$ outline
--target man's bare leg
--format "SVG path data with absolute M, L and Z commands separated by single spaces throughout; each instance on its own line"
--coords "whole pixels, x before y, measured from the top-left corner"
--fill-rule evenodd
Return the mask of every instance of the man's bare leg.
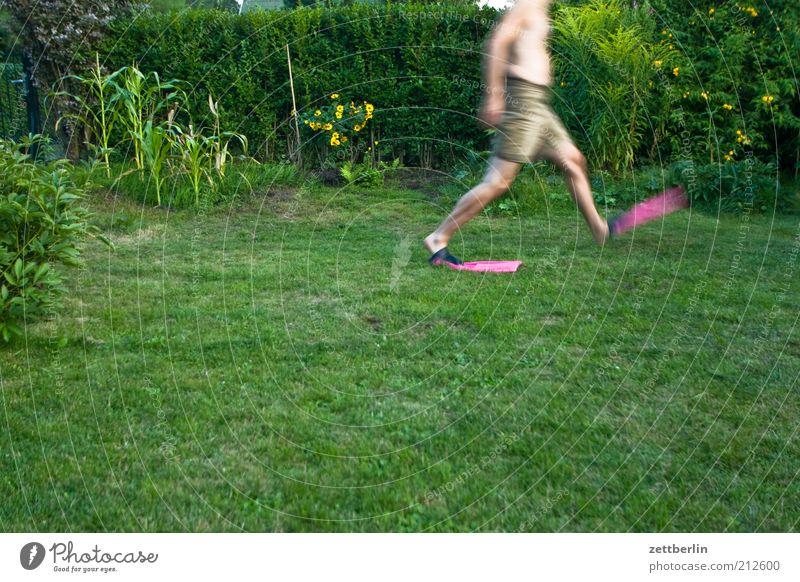
M 592 195 L 588 172 L 588 165 L 584 156 L 575 145 L 571 144 L 559 148 L 557 152 L 549 152 L 546 157 L 558 165 L 564 173 L 566 184 L 572 195 L 575 202 L 591 231 L 594 239 L 599 244 L 604 244 L 609 238 L 609 229 L 607 221 L 597 211 Z
M 435 253 L 445 247 L 446 247 L 452 235 L 491 202 L 504 194 L 513 182 L 521 168 L 522 164 L 495 157 L 489 159 L 489 166 L 482 182 L 463 195 L 452 211 L 436 230 L 424 239 L 425 246 L 431 253 Z

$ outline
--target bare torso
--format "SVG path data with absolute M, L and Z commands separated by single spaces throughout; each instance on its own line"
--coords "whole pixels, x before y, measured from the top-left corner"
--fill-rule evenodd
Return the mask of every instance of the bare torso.
M 549 15 L 551 0 L 528 0 L 525 4 L 525 27 L 516 33 L 516 40 L 512 46 L 509 58 L 510 62 L 506 71 L 507 76 L 521 78 L 540 85 L 550 86 L 552 82 L 551 63 L 548 42 L 551 30 L 551 23 Z

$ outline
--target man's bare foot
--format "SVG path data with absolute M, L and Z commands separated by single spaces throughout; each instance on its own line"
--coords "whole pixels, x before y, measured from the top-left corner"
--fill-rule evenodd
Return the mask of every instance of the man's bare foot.
M 596 228 L 592 230 L 594 240 L 597 244 L 602 246 L 611 239 L 611 235 L 609 225 L 607 221 L 603 220 L 600 225 Z
M 431 254 L 434 254 L 443 248 L 447 247 L 447 241 L 440 238 L 433 233 L 424 238 L 424 244 L 425 246 Z

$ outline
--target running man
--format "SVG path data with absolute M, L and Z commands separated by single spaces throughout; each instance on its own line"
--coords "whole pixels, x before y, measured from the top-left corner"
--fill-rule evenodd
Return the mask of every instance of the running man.
M 488 168 L 482 182 L 473 188 L 460 199 L 450 214 L 435 231 L 425 238 L 424 243 L 432 255 L 429 262 L 434 265 L 449 263 L 461 264 L 460 260 L 449 253 L 447 246 L 452 235 L 491 202 L 505 193 L 514 181 L 523 164 L 545 158 L 559 165 L 564 173 L 566 183 L 596 242 L 603 245 L 609 237 L 609 224 L 598 213 L 592 196 L 586 159 L 573 142 L 567 130 L 551 107 L 552 70 L 547 42 L 551 30 L 549 12 L 552 0 L 517 0 L 512 8 L 504 15 L 487 41 L 483 68 L 485 93 L 479 117 L 486 125 L 498 127 Z

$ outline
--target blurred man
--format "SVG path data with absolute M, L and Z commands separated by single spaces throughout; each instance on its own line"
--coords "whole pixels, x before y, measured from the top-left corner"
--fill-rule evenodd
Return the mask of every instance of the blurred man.
M 505 193 L 513 182 L 523 163 L 546 159 L 559 165 L 564 173 L 567 185 L 596 242 L 603 245 L 609 237 L 609 224 L 598 213 L 592 196 L 586 159 L 573 142 L 567 130 L 551 107 L 552 68 L 547 44 L 551 29 L 549 14 L 551 0 L 517 0 L 501 19 L 486 44 L 483 75 L 485 92 L 479 116 L 482 122 L 497 129 L 491 157 L 483 181 L 463 196 L 440 226 L 423 241 L 432 255 L 429 262 L 436 266 L 447 263 L 462 264 L 446 247 L 452 235 L 491 202 Z

